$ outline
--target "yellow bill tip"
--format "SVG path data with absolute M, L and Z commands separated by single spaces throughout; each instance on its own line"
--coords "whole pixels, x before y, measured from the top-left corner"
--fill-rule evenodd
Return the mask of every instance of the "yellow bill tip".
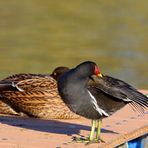
M 101 73 L 100 74 L 99 72 L 98 77 L 103 77 Z

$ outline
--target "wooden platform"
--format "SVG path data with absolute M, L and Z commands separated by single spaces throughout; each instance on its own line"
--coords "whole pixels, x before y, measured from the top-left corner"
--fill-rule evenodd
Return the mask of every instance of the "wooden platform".
M 5 116 L 1 115 L 0 118 L 0 148 L 57 148 L 71 148 L 78 147 L 80 148 L 85 146 L 81 143 L 71 143 L 71 137 L 75 135 L 76 136 L 81 135 L 86 136 L 89 134 L 91 121 L 83 118 L 72 120 L 44 120 L 32 118 L 26 118 L 10 116 Z M 135 138 L 148 133 L 148 111 L 146 111 L 143 117 L 137 112 L 135 112 L 128 106 L 127 106 L 112 116 L 103 120 L 103 125 L 101 137 L 106 142 L 104 143 L 91 144 L 86 147 L 94 148 L 101 147 L 105 148 L 106 147 L 113 147 L 121 144 L 131 139 L 135 139 Z M 147 91 L 144 93 L 148 93 Z

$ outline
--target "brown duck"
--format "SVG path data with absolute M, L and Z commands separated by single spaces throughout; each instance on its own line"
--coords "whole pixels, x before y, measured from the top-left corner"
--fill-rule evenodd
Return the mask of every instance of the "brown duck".
M 47 74 L 16 74 L 6 78 L 1 81 L 0 82 L 0 113 L 7 114 L 14 114 L 18 115 L 22 113 L 27 115 L 29 116 L 41 118 L 46 119 L 69 119 L 76 118 L 80 117 L 71 111 L 69 109 L 61 99 L 58 93 L 57 86 L 57 81 L 56 81 L 61 74 L 69 70 L 65 67 L 59 67 L 55 69 L 51 75 Z

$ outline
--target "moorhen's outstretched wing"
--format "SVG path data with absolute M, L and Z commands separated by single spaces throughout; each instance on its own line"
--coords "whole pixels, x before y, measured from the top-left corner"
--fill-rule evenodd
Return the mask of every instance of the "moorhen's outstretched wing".
M 102 93 L 104 93 L 113 97 L 116 99 L 120 100 L 126 103 L 126 102 L 129 103 L 131 102 L 132 105 L 136 107 L 138 103 L 141 107 L 146 108 L 148 107 L 148 97 L 139 92 L 134 88 L 130 85 L 121 80 L 108 76 L 99 77 L 93 76 L 93 80 L 95 81 L 90 81 L 89 84 L 90 86 L 102 91 Z

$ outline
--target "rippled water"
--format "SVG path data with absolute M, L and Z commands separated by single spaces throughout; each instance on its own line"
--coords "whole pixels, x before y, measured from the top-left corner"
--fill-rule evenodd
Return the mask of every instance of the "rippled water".
M 1 62 L 0 71 L 0 77 L 1 79 L 9 75 L 22 72 L 35 73 L 46 73 L 51 72 L 54 67 L 63 65 L 72 67 L 85 60 L 92 60 L 98 63 L 102 72 L 103 73 L 108 74 L 126 81 L 139 88 L 148 88 L 148 42 L 148 10 L 147 8 L 148 2 L 143 0 L 141 1 L 136 0 L 132 1 L 124 0 L 126 1 L 91 1 L 87 0 L 73 1 L 69 1 L 65 0 L 61 1 L 56 0 L 52 1 L 48 0 L 43 1 L 35 0 L 25 0 L 21 1 L 17 0 L 11 1 L 0 1 L 0 64 Z

